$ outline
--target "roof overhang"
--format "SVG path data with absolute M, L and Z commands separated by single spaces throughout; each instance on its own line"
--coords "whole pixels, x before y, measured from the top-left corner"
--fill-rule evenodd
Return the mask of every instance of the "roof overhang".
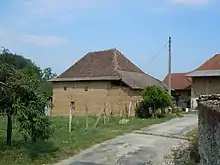
M 101 77 L 76 77 L 70 78 L 72 77 L 68 78 L 61 78 L 57 77 L 59 78 L 54 78 L 48 81 L 53 82 L 67 82 L 82 81 L 98 81 L 113 80 L 118 80 L 122 79 L 120 77 L 112 76 L 105 76 Z
M 188 73 L 188 74 L 185 75 L 188 77 L 216 77 L 220 76 L 220 70 L 196 70 L 196 71 Z

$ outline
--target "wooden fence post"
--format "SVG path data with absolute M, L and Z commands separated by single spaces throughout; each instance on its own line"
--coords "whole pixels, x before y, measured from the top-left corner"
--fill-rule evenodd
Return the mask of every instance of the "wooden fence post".
M 75 110 L 75 102 L 73 101 L 71 101 L 69 113 L 69 133 L 71 133 L 72 121 L 72 114 Z
M 89 107 L 85 106 L 86 114 L 86 130 L 88 127 L 88 108 Z
M 105 102 L 104 107 L 103 113 L 104 117 L 104 126 L 106 123 L 106 104 Z
M 130 115 L 132 106 L 132 102 L 130 100 L 129 104 L 128 115 L 129 117 Z
M 96 121 L 95 125 L 94 126 L 95 129 L 99 121 L 103 114 L 103 110 L 105 109 L 101 109 L 100 114 L 97 120 Z
M 124 113 L 125 111 L 124 115 L 127 119 L 128 115 L 128 110 L 127 103 L 125 103 L 125 109 Z

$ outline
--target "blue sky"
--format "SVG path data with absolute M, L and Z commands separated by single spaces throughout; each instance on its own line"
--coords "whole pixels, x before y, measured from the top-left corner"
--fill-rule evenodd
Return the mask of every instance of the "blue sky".
M 220 2 L 217 0 L 0 0 L 0 13 L 1 17 L 0 26 L 0 45 L 11 50 L 12 52 L 20 54 L 31 59 L 37 64 L 43 68 L 50 67 L 58 74 L 66 69 L 80 58 L 90 51 L 100 50 L 112 48 L 116 48 L 147 73 L 162 80 L 167 73 L 168 63 L 168 48 L 164 48 L 158 57 L 153 60 L 149 65 L 147 65 L 167 41 L 170 35 L 172 38 L 172 72 L 186 72 L 194 69 L 216 53 L 220 53 L 220 12 L 219 8 Z

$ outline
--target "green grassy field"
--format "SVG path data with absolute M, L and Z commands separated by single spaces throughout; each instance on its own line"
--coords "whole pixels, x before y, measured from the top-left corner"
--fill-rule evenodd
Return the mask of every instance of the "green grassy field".
M 6 117 L 0 117 L 0 165 L 39 165 L 51 163 L 64 159 L 77 153 L 84 149 L 96 144 L 115 137 L 122 134 L 127 132 L 154 124 L 162 123 L 175 117 L 175 115 L 168 115 L 167 117 L 155 119 L 145 119 L 129 118 L 130 120 L 128 124 L 124 125 L 119 125 L 118 123 L 121 117 L 110 117 L 109 122 L 105 125 L 103 124 L 103 120 L 102 118 L 96 128 L 93 127 L 98 117 L 89 116 L 89 128 L 86 130 L 85 117 L 73 117 L 72 127 L 72 131 L 70 134 L 68 131 L 68 117 L 53 117 L 52 122 L 55 129 L 55 133 L 48 141 L 44 142 L 39 142 L 30 144 L 26 144 L 21 137 L 18 132 L 17 128 L 17 124 L 18 123 L 14 122 L 13 127 L 13 143 L 12 147 L 8 147 L 5 145 L 6 135 Z

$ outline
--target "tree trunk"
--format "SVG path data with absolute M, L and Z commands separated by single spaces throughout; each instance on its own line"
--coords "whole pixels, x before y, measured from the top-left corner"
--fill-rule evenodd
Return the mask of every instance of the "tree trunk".
M 7 113 L 7 145 L 10 146 L 11 146 L 12 142 L 12 114 L 10 109 Z

